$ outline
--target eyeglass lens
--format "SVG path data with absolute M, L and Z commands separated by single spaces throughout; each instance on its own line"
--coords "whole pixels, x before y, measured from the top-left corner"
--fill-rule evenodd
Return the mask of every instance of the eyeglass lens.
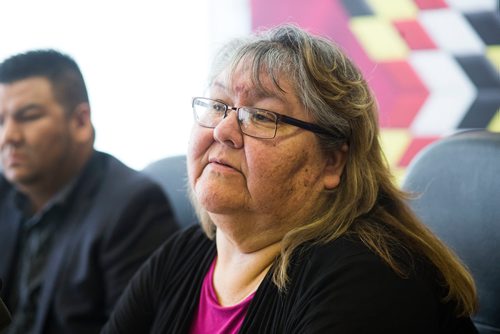
M 238 122 L 242 132 L 250 136 L 261 138 L 274 138 L 276 132 L 277 122 L 277 117 L 273 113 L 263 110 L 245 107 L 237 108 Z M 197 122 L 202 126 L 213 128 L 217 126 L 227 115 L 229 108 L 228 106 L 222 103 L 208 99 L 198 98 L 193 99 L 193 108 Z

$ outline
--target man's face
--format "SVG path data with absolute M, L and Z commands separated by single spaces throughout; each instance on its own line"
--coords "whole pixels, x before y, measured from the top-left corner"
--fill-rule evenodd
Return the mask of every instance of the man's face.
M 74 152 L 74 141 L 71 133 L 71 120 L 60 103 L 55 99 L 50 81 L 42 77 L 33 77 L 6 84 L 0 84 L 0 159 L 5 177 L 12 183 L 20 187 L 31 187 L 58 181 L 58 175 L 64 175 L 68 160 L 73 158 L 71 152 Z

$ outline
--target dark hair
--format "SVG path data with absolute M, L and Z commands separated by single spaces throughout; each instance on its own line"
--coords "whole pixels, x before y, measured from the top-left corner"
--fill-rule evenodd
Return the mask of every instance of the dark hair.
M 14 55 L 3 61 L 0 65 L 0 84 L 9 84 L 17 81 L 34 77 L 42 77 L 47 79 L 51 84 L 56 99 L 66 110 L 69 114 L 79 103 L 89 102 L 88 94 L 82 73 L 74 59 L 67 55 L 52 49 L 34 50 Z

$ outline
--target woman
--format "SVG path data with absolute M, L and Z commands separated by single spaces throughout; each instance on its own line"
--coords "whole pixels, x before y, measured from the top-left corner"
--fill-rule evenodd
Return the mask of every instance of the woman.
M 476 333 L 469 317 L 477 305 L 473 280 L 456 257 L 419 222 L 405 204 L 405 197 L 392 182 L 380 148 L 375 101 L 359 71 L 334 44 L 288 24 L 227 45 L 215 59 L 207 96 L 193 99 L 195 121 L 190 141 L 188 156 L 189 186 L 203 229 L 192 227 L 167 242 L 133 279 L 104 331 L 108 333 L 469 333 Z

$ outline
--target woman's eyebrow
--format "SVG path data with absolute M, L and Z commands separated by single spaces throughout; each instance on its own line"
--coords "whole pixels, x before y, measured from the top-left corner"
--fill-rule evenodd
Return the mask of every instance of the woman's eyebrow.
M 283 103 L 286 103 L 285 94 L 278 91 L 274 93 L 272 90 L 264 89 L 258 86 L 254 86 L 248 90 L 248 97 L 255 100 L 261 100 L 270 98 L 275 99 Z M 233 91 L 226 86 L 226 85 L 219 81 L 214 81 L 213 85 L 215 88 L 219 88 L 226 92 L 230 92 Z

